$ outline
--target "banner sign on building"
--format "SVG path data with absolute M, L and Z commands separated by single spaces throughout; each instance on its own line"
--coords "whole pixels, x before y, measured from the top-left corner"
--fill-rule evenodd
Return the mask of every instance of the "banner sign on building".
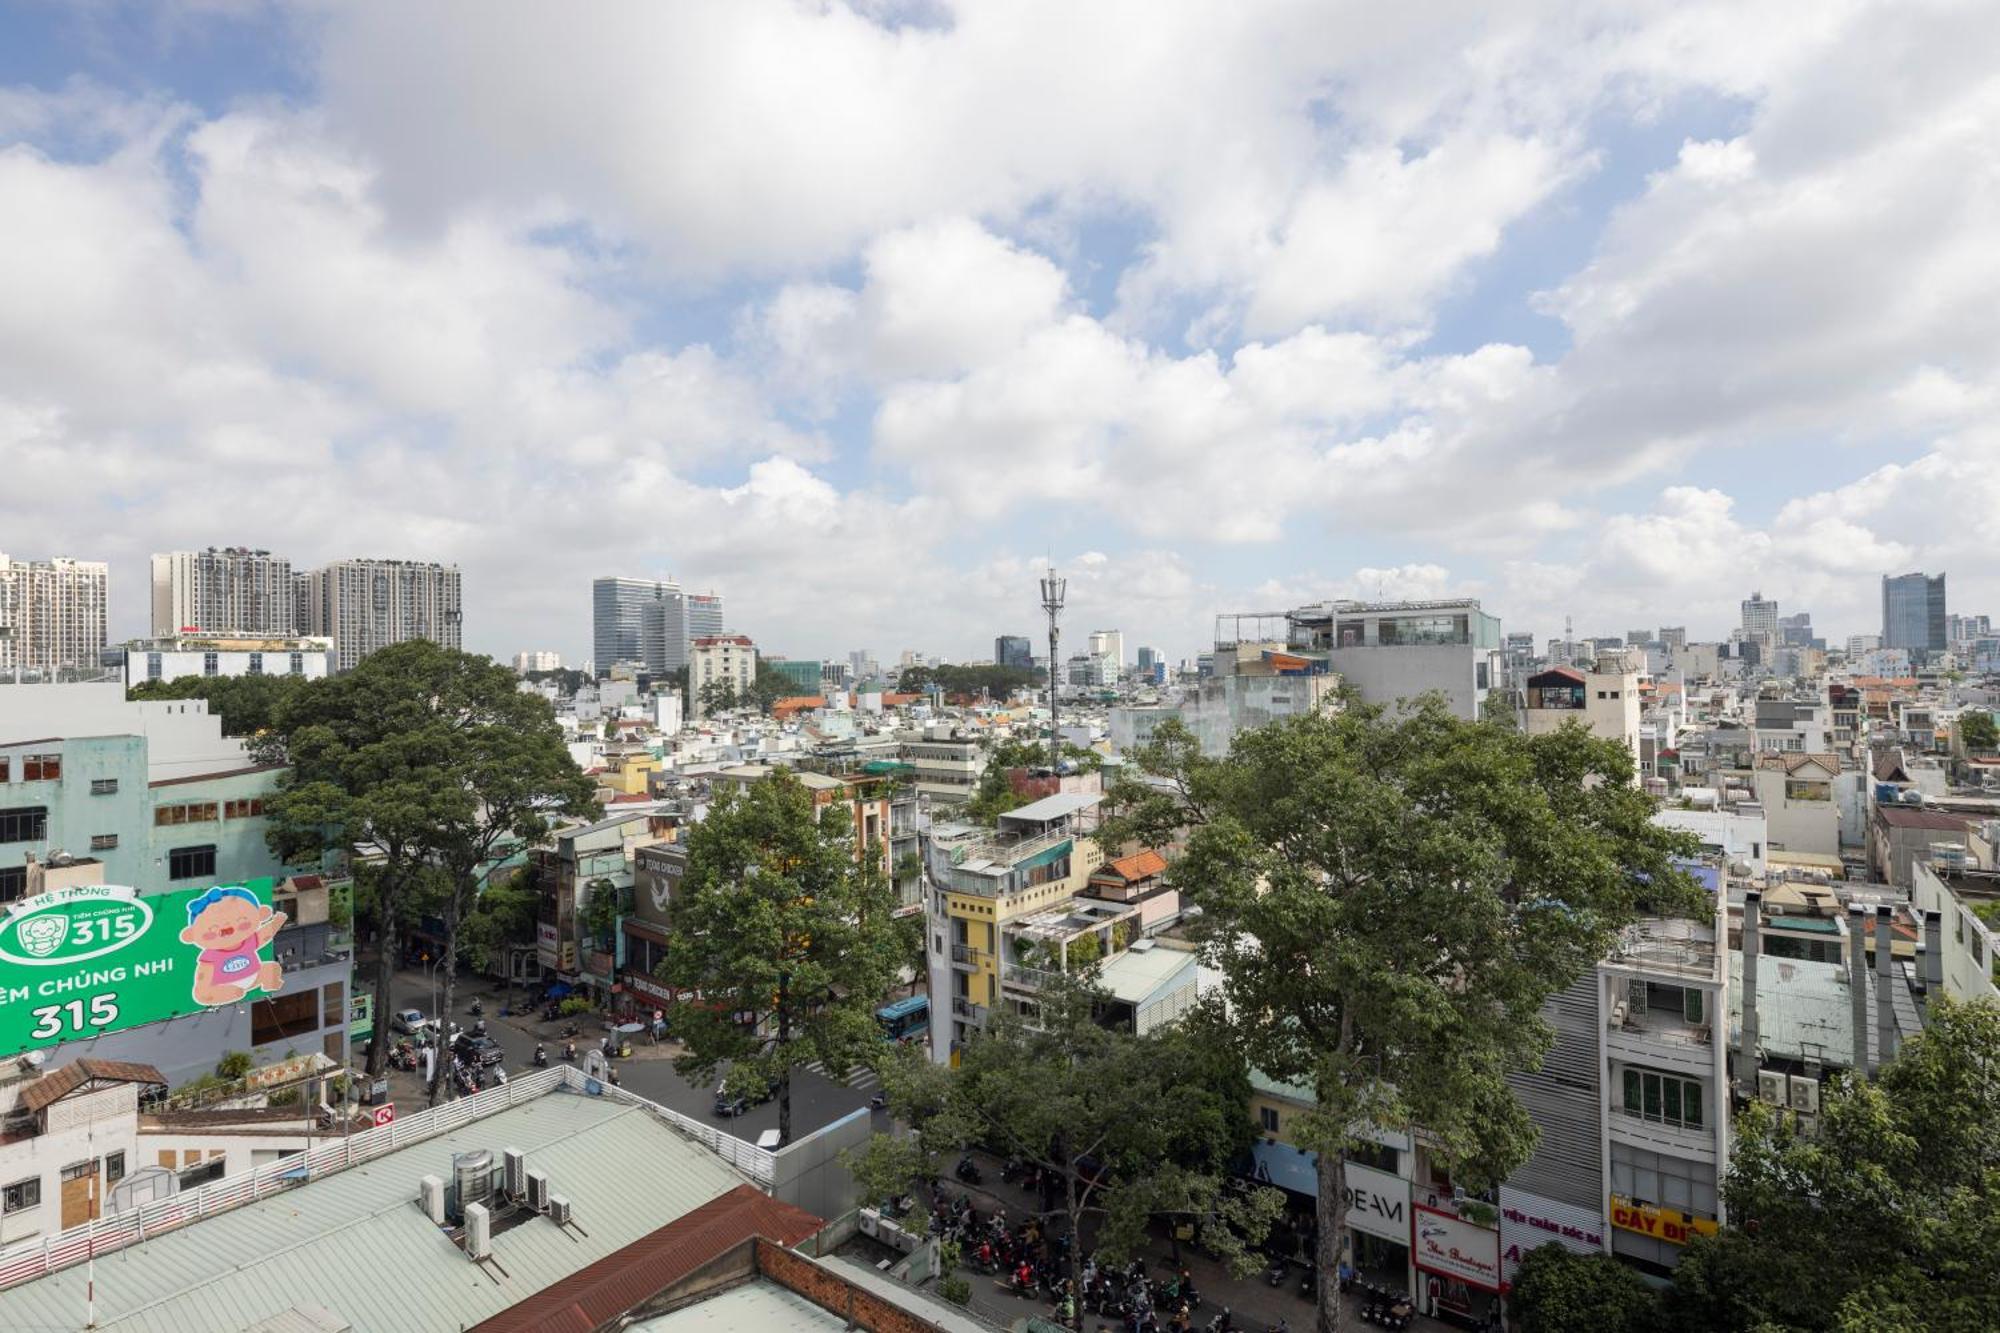
M 1419 1204 L 1414 1206 L 1415 1238 L 1413 1258 L 1417 1267 L 1437 1274 L 1457 1278 L 1471 1286 L 1497 1292 L 1501 1290 L 1499 1233 L 1461 1219 L 1456 1214 L 1444 1212 Z
M 1614 1226 L 1677 1245 L 1684 1245 L 1696 1235 L 1715 1235 L 1720 1227 L 1715 1220 L 1690 1216 L 1668 1207 L 1637 1203 L 1625 1196 L 1613 1194 L 1611 1198 L 1611 1217 Z
M 1601 1213 L 1503 1185 L 1499 1192 L 1503 1275 L 1511 1283 L 1523 1258 L 1532 1250 L 1553 1241 L 1576 1253 L 1587 1255 L 1604 1250 L 1604 1225 Z
M 1345 1164 L 1345 1182 L 1348 1208 L 1347 1223 L 1353 1229 L 1384 1238 L 1408 1246 L 1411 1239 L 1410 1185 L 1406 1179 L 1350 1161 Z
M 0 923 L 0 1056 L 91 1038 L 276 992 L 283 986 L 281 966 L 270 958 L 270 943 L 287 919 L 272 909 L 272 880 L 262 879 L 241 884 L 142 896 L 134 888 L 100 885 L 66 887 L 12 903 Z

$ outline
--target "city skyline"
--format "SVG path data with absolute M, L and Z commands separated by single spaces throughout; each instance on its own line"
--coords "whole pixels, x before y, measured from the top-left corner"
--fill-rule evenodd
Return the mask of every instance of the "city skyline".
M 2000 282 L 1977 257 L 1997 225 L 1987 68 L 1955 59 L 1996 14 L 1858 4 L 1798 24 L 1729 7 L 1617 8 L 1560 22 L 1496 5 L 1467 16 L 1420 10 L 1360 31 L 1332 13 L 1240 6 L 1174 20 L 1110 7 L 1050 56 L 1032 33 L 1075 16 L 1027 7 L 728 7 L 698 31 L 675 8 L 622 8 L 587 26 L 528 10 L 469 52 L 454 37 L 476 9 L 178 6 L 155 21 L 117 5 L 29 7 L 7 19 L 0 180 L 19 206 L 0 270 L 0 465 L 9 552 L 110 561 L 112 637 L 144 632 L 146 556 L 224 542 L 286 551 L 299 567 L 389 549 L 463 569 L 469 645 L 503 657 L 532 644 L 580 656 L 590 630 L 577 591 L 605 569 L 658 570 L 729 592 L 740 630 L 793 653 L 916 643 L 971 659 L 997 634 L 1031 632 L 1036 561 L 1053 554 L 1082 621 L 1102 617 L 1178 659 L 1197 649 L 1213 612 L 1330 597 L 1472 596 L 1535 634 L 1666 617 L 1713 637 L 1753 586 L 1840 634 L 1875 630 L 1882 573 L 1947 568 L 1962 605 L 2000 604 L 1986 557 L 2000 532 L 2000 446 L 1988 418 L 2000 367 L 1986 319 Z M 724 133 L 714 132 L 715 70 L 775 61 Z M 1886 41 L 1903 54 L 1862 104 L 1831 71 L 1868 63 Z M 826 114 L 802 119 L 784 87 L 803 87 Z M 94 485 L 65 484 L 88 456 Z

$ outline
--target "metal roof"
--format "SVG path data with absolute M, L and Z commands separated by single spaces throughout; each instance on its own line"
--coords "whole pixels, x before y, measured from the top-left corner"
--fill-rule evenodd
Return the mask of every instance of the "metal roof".
M 1085 792 L 1060 792 L 1004 813 L 999 817 L 1004 821 L 1045 822 L 1079 813 L 1100 804 L 1103 798 L 1101 793 Z
M 847 1320 L 825 1310 L 804 1297 L 776 1283 L 760 1279 L 744 1283 L 671 1312 L 630 1326 L 637 1333 L 698 1333 L 711 1330 L 715 1333 L 788 1333 L 822 1329 L 834 1331 L 847 1329 Z
M 372 1333 L 452 1333 L 500 1312 L 744 1182 L 716 1157 L 634 1106 L 565 1092 L 555 1092 L 360 1165 L 129 1247 L 95 1265 L 97 1327 L 123 1333 L 211 1333 L 218 1328 L 247 1328 L 296 1306 L 319 1306 Z M 425 1173 L 447 1177 L 456 1151 L 523 1149 L 530 1169 L 547 1172 L 552 1193 L 570 1199 L 581 1232 L 535 1218 L 493 1236 L 494 1265 L 475 1265 L 418 1209 L 417 1182 Z M 89 1270 L 80 1264 L 0 1293 L 0 1328 L 25 1330 L 80 1327 Z
M 1156 946 L 1145 950 L 1128 950 L 1101 964 L 1096 977 L 1097 985 L 1118 1000 L 1135 1005 L 1142 1005 L 1157 993 L 1186 976 L 1186 984 L 1192 984 L 1198 959 L 1193 952 Z

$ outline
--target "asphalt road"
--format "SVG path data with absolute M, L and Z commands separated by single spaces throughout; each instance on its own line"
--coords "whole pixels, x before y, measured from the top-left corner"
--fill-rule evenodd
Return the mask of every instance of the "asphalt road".
M 694 1085 L 675 1071 L 670 1057 L 676 1046 L 654 1047 L 644 1034 L 633 1037 L 634 1057 L 616 1061 L 621 1087 L 673 1110 L 717 1126 L 734 1136 L 752 1144 L 763 1131 L 777 1128 L 778 1110 L 775 1099 L 754 1107 L 741 1117 L 718 1117 L 713 1112 L 715 1079 Z M 551 1061 L 559 1060 L 566 1020 L 545 1024 L 536 1012 L 501 1017 L 504 988 L 492 988 L 485 982 L 469 983 L 463 977 L 454 987 L 453 1020 L 463 1027 L 471 1029 L 470 1003 L 476 995 L 483 1000 L 488 1033 L 507 1053 L 503 1066 L 510 1075 L 534 1069 L 532 1057 L 537 1040 L 545 1043 Z M 811 1068 L 797 1068 L 792 1075 L 792 1133 L 795 1141 L 869 1104 L 876 1082 L 874 1074 L 859 1070 L 846 1087 Z M 434 983 L 420 970 L 399 971 L 394 978 L 395 1009 L 416 1008 L 430 1015 L 435 1002 Z M 600 1015 L 580 1015 L 579 1056 L 608 1032 Z M 415 1088 L 415 1078 L 405 1074 L 393 1082 Z M 888 1129 L 886 1116 L 877 1110 L 878 1129 Z M 399 1101 L 411 1094 L 397 1087 Z M 527 999 L 517 987 L 516 999 Z

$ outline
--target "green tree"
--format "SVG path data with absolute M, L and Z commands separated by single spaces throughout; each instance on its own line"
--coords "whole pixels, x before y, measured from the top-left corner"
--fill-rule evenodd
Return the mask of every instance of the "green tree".
M 706 681 L 697 694 L 703 716 L 710 716 L 739 707 L 739 699 L 733 683 L 723 677 Z
M 618 888 L 609 879 L 597 878 L 587 884 L 589 894 L 579 913 L 579 923 L 588 938 L 594 941 L 600 949 L 608 949 L 616 932 L 619 916 L 627 907 Z
M 762 712 L 768 714 L 779 699 L 796 696 L 802 693 L 798 683 L 792 678 L 760 660 L 746 703 L 752 703 Z
M 1301 1144 L 1318 1152 L 1320 1272 L 1334 1272 L 1346 1240 L 1345 1159 L 1369 1130 L 1422 1126 L 1456 1179 L 1477 1190 L 1501 1179 L 1532 1150 L 1536 1130 L 1506 1081 L 1509 1071 L 1535 1067 L 1552 1036 L 1540 1007 L 1602 957 L 1623 925 L 1642 909 L 1707 912 L 1698 889 L 1672 858 L 1694 850 L 1691 838 L 1653 825 L 1651 803 L 1634 785 L 1630 752 L 1574 727 L 1538 737 L 1456 717 L 1433 695 L 1392 712 L 1348 700 L 1343 710 L 1293 718 L 1238 736 L 1226 758 L 1206 759 L 1188 730 L 1169 721 L 1137 760 L 1158 782 L 1127 780 L 1115 791 L 1101 843 L 1161 846 L 1185 828 L 1188 846 L 1169 875 L 1199 914 L 1195 933 L 1238 1020 L 1235 1041 L 1271 1077 L 1316 1088 L 1317 1105 L 1297 1122 Z M 1319 1328 L 1337 1330 L 1341 1309 L 1331 1283 L 1321 1284 Z
M 511 951 L 516 947 L 534 943 L 540 897 L 532 871 L 524 867 L 508 874 L 493 876 L 479 895 L 473 911 L 466 916 L 461 931 L 466 957 L 476 969 L 489 972 L 496 967 L 504 969 L 512 989 Z
M 1014 790 L 1011 775 L 1015 770 L 1048 771 L 1048 750 L 1045 743 L 1008 738 L 1000 741 L 989 754 L 979 782 L 966 806 L 966 815 L 974 821 L 991 826 L 997 823 L 998 816 L 1026 803 L 1026 799 Z M 1079 771 L 1091 771 L 1100 767 L 1102 757 L 1092 750 L 1067 744 L 1062 757 L 1075 762 Z
M 887 1196 L 945 1168 L 950 1155 L 973 1143 L 1038 1167 L 1061 1182 L 1053 1207 L 1039 1215 L 1094 1243 L 1099 1257 L 1117 1263 L 1143 1246 L 1148 1220 L 1164 1214 L 1193 1222 L 1205 1246 L 1240 1276 L 1258 1266 L 1256 1250 L 1283 1209 L 1280 1192 L 1231 1182 L 1228 1167 L 1256 1136 L 1246 1111 L 1250 1090 L 1247 1070 L 1210 1009 L 1197 1010 L 1180 1024 L 1142 1037 L 1101 1025 L 1095 1016 L 1102 994 L 1073 977 L 1043 987 L 1033 1023 L 1003 1008 L 965 1045 L 957 1069 L 914 1070 L 907 1055 L 885 1068 L 884 1085 L 892 1111 L 914 1131 L 911 1139 L 878 1136 L 857 1160 L 873 1192 Z M 1072 1278 L 1084 1243 L 1071 1246 Z
M 1958 719 L 1959 734 L 1966 751 L 1990 751 L 2000 747 L 2000 724 L 1996 724 L 1993 714 L 1982 710 L 1967 710 Z
M 236 677 L 183 677 L 169 681 L 146 681 L 130 689 L 128 697 L 134 700 L 176 700 L 201 699 L 208 703 L 210 713 L 220 719 L 224 736 L 253 738 L 272 729 L 277 725 L 278 714 L 284 703 L 310 684 L 306 678 L 287 675 L 256 675 Z
M 880 1056 L 883 1039 L 873 1011 L 893 985 L 902 953 L 891 888 L 872 858 L 857 863 L 844 818 L 817 819 L 811 794 L 795 775 L 782 769 L 742 790 L 722 793 L 708 816 L 688 832 L 688 867 L 672 912 L 672 929 L 659 976 L 677 990 L 700 995 L 677 1004 L 673 1022 L 688 1046 L 676 1068 L 705 1079 L 727 1060 L 731 1087 L 777 1089 L 781 1143 L 791 1139 L 791 1069 L 817 1059 L 836 1079 Z M 751 1026 L 734 1021 L 745 1013 L 756 1015 Z
M 2000 1003 L 1934 996 L 1930 1023 L 1871 1084 L 1843 1074 L 1828 1083 L 1815 1133 L 1804 1133 L 1793 1115 L 1755 1104 L 1740 1118 L 1724 1193 L 1731 1227 L 1687 1247 L 1667 1302 L 1676 1327 L 1969 1330 L 1991 1328 L 2000 1302 L 2000 1153 Z
M 1509 1296 L 1509 1308 L 1522 1333 L 1655 1333 L 1663 1328 L 1660 1295 L 1633 1269 L 1606 1254 L 1579 1255 L 1552 1241 L 1528 1252 L 1522 1259 Z
M 570 760 L 548 702 L 519 690 L 513 672 L 486 659 L 416 639 L 369 654 L 353 671 L 313 683 L 289 697 L 278 710 L 268 744 L 281 748 L 291 764 L 266 807 L 269 841 L 287 859 L 305 850 L 344 848 L 368 866 L 368 888 L 379 936 L 375 1008 L 378 1015 L 393 1012 L 390 984 L 403 930 L 416 910 L 433 910 L 444 920 L 446 959 L 457 959 L 460 927 L 504 845 L 539 841 L 557 816 L 587 814 L 595 808 L 590 784 Z M 380 1073 L 388 1043 L 371 1046 L 370 1072 Z M 444 1011 L 450 1010 L 454 968 L 445 966 Z

